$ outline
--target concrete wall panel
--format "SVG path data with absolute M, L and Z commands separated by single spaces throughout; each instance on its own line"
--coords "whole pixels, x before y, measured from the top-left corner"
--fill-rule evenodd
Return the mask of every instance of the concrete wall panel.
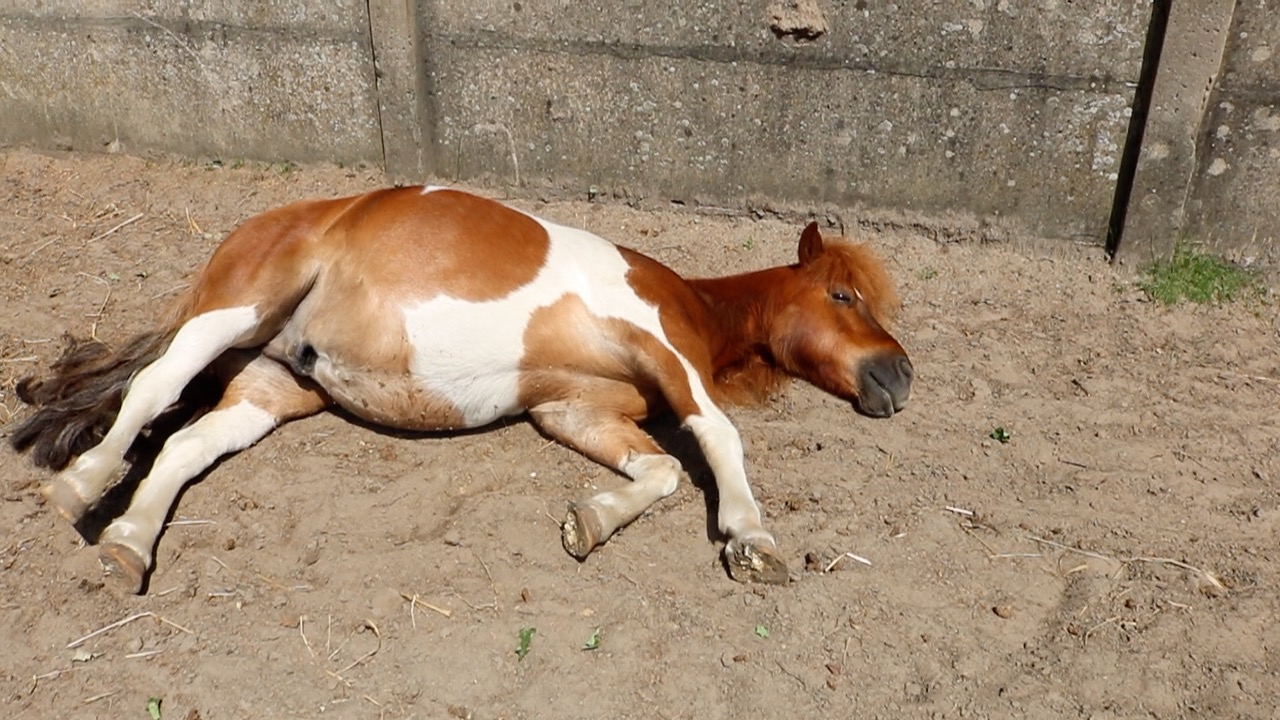
M 872 68 L 885 72 L 930 74 L 945 70 L 998 70 L 1022 76 L 1032 73 L 1066 77 L 1137 79 L 1149 5 L 1143 0 L 1099 0 L 1095 2 L 986 0 L 936 0 L 910 3 L 863 0 L 813 2 L 827 30 L 812 43 L 781 43 L 771 27 L 770 0 L 636 0 L 580 2 L 568 0 L 438 0 L 438 21 L 429 32 L 466 46 L 539 48 L 581 53 L 598 46 L 643 53 L 712 59 Z
M 196 4 L 186 16 L 144 16 L 148 3 L 95 3 L 71 18 L 57 13 L 71 10 L 54 6 L 43 16 L 26 11 L 0 11 L 0 137 L 9 142 L 26 142 L 96 150 L 111 146 L 133 152 L 160 150 L 186 154 L 297 160 L 380 161 L 380 137 L 369 50 L 367 16 L 342 17 L 343 25 L 332 25 L 333 17 L 307 17 L 297 26 L 289 16 L 272 17 L 257 2 Z M 259 20 L 283 23 L 275 26 L 254 25 Z
M 774 33 L 770 2 L 651 0 L 614 4 L 537 0 L 439 0 L 427 35 L 437 88 L 438 172 L 465 178 L 489 175 L 519 181 L 691 201 L 740 207 L 747 195 L 798 205 L 820 203 L 1001 218 L 1029 232 L 1056 237 L 1103 237 L 1142 52 L 1149 4 L 1139 0 L 1028 3 L 947 0 L 918 4 L 863 1 L 811 3 L 825 32 L 807 43 Z
M 244 27 L 289 29 L 305 32 L 324 32 L 346 27 L 363 14 L 367 0 L 276 0 L 268 2 L 244 0 L 39 0 L 0 0 L 0 16 L 15 17 L 97 21 L 148 18 L 168 18 L 175 21 L 211 22 Z
M 686 58 L 591 56 L 503 48 L 452 52 L 438 59 L 440 172 L 467 179 L 493 174 L 510 183 L 528 183 L 566 187 L 582 195 L 592 186 L 633 196 L 735 206 L 750 196 L 795 204 L 816 203 L 910 210 L 924 213 L 957 212 L 1012 218 L 1036 233 L 1053 236 L 1100 235 L 1104 226 L 1128 118 L 1128 94 L 1034 87 L 992 88 L 971 83 L 857 71 L 805 69 L 747 63 L 725 64 Z
M 1280 73 L 1280 26 L 1263 0 L 1243 0 L 1237 7 L 1223 62 L 1221 79 L 1215 88 L 1202 121 L 1197 156 L 1187 206 L 1186 238 L 1225 250 L 1242 261 L 1280 263 Z

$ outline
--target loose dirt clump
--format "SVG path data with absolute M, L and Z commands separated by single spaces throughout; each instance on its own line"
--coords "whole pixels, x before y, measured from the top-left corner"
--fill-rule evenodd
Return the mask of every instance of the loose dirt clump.
M 46 475 L 9 450 L 1 450 L 0 694 L 6 717 L 144 717 L 154 696 L 166 718 L 591 718 L 1216 717 L 1271 718 L 1280 703 L 1280 489 L 1280 316 L 1267 301 L 1167 308 L 1150 302 L 1093 247 L 1032 241 L 942 244 L 906 229 L 867 233 L 899 280 L 905 305 L 896 333 L 912 355 L 918 377 L 912 403 L 892 420 L 869 420 L 813 388 L 797 385 L 768 405 L 730 410 L 744 437 L 752 483 L 796 579 L 786 587 L 749 587 L 729 581 L 710 536 L 706 490 L 688 485 L 580 564 L 562 552 L 557 524 L 566 502 L 623 481 L 518 422 L 456 437 L 383 434 L 328 414 L 289 424 L 252 449 L 222 462 L 184 494 L 160 543 L 147 596 L 119 595 L 102 582 L 95 551 L 38 499 Z M 385 182 L 371 169 L 219 167 L 188 162 L 0 150 L 0 434 L 24 413 L 13 384 L 56 358 L 64 331 L 116 343 L 146 328 L 230 229 L 254 213 L 302 197 L 356 193 Z M 780 222 L 647 212 L 599 204 L 514 202 L 524 208 L 642 250 L 685 273 L 708 276 L 792 261 L 800 226 Z

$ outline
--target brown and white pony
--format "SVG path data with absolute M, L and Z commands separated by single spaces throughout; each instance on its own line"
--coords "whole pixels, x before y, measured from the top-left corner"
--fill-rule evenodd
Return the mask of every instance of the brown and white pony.
M 196 376 L 216 379 L 220 395 L 215 406 L 169 437 L 123 513 L 101 532 L 99 554 L 104 566 L 140 593 L 159 533 L 180 489 L 223 455 L 247 448 L 281 424 L 336 405 L 373 424 L 409 430 L 471 429 L 525 412 L 544 433 L 628 477 L 631 484 L 570 505 L 561 531 L 565 550 L 579 559 L 676 488 L 683 469 L 636 422 L 669 408 L 696 438 L 714 475 L 727 570 L 738 581 L 786 582 L 789 575 L 749 488 L 740 437 L 720 403 L 760 400 L 787 375 L 801 377 L 874 417 L 889 417 L 906 404 L 914 371 L 901 345 L 884 329 L 897 304 L 890 278 L 868 248 L 842 240 L 825 240 L 814 223 L 801 234 L 797 264 L 727 278 L 686 280 L 656 261 L 580 230 L 551 223 L 481 197 L 448 188 L 390 188 L 346 199 L 302 201 L 252 217 L 224 240 L 177 305 L 171 321 L 113 353 L 97 343 L 72 346 L 45 379 L 28 378 L 19 385 L 20 398 L 39 407 L 12 435 L 15 449 L 32 451 L 33 462 L 62 471 L 43 491 L 59 513 L 76 523 L 102 498 L 141 431 L 177 402 Z

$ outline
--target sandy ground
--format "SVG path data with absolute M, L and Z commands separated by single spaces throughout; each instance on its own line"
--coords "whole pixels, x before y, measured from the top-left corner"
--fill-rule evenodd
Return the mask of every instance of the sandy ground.
M 146 596 L 121 595 L 101 578 L 94 551 L 38 497 L 47 476 L 4 447 L 0 510 L 0 700 L 6 717 L 145 718 L 148 698 L 160 697 L 164 718 L 1076 718 L 1272 718 L 1280 704 L 1280 412 L 1280 321 L 1275 302 L 1253 301 L 1222 307 L 1157 307 L 1092 248 L 1023 239 L 1009 244 L 949 243 L 891 227 L 864 233 L 888 258 L 906 303 L 897 333 L 912 354 L 918 377 L 911 406 L 890 420 L 870 420 L 809 386 L 797 385 L 766 406 L 730 410 L 745 439 L 751 479 L 796 580 L 787 587 L 744 587 L 727 578 L 708 533 L 707 491 L 687 485 L 580 565 L 560 549 L 557 523 L 566 502 L 623 481 L 541 437 L 525 421 L 458 437 L 409 438 L 376 432 L 328 414 L 296 422 L 220 465 L 186 492 L 157 551 L 157 566 Z M 383 182 L 374 170 L 231 166 L 6 150 L 0 152 L 0 433 L 24 413 L 12 384 L 55 358 L 64 331 L 117 342 L 143 329 L 228 230 L 253 213 L 304 196 L 349 194 Z M 792 261 L 798 224 L 635 211 L 627 207 L 528 201 L 518 205 L 646 251 L 683 272 L 714 275 Z M 536 628 L 527 657 L 515 654 L 521 628 Z M 135 619 L 70 647 L 78 639 L 128 617 Z M 582 649 L 598 629 L 599 649 Z

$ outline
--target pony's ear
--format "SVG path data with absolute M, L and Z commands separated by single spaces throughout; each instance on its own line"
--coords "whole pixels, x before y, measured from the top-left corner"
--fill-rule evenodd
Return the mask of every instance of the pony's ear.
M 816 222 L 811 222 L 805 228 L 801 235 L 799 243 L 799 261 L 801 265 L 807 264 L 821 255 L 824 249 L 822 236 Z

